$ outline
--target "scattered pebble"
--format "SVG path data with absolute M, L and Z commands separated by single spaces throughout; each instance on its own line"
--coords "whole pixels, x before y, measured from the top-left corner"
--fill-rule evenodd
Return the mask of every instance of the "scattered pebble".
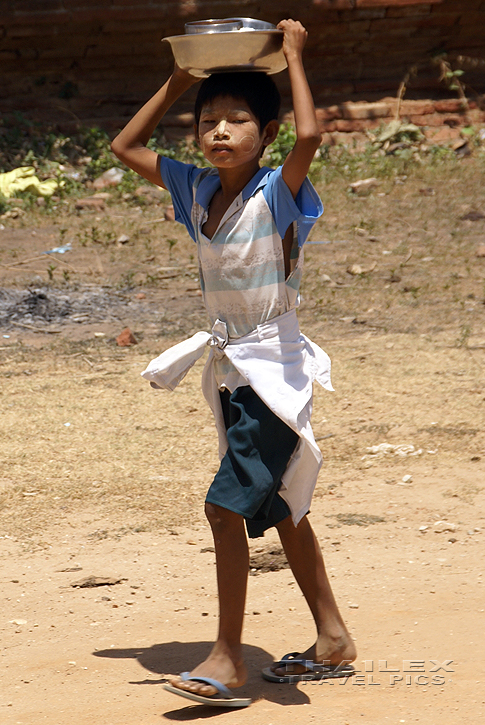
M 438 521 L 433 525 L 433 529 L 435 533 L 439 533 L 450 532 L 454 533 L 457 529 L 456 524 L 450 522 L 442 521 Z
M 460 215 L 460 220 L 467 221 L 479 221 L 485 219 L 485 215 L 481 212 L 477 210 L 471 210 L 471 211 L 461 216 Z
M 81 211 L 87 209 L 87 210 L 92 209 L 92 210 L 101 211 L 105 209 L 105 204 L 104 200 L 93 196 L 82 198 L 77 200 L 75 204 L 75 209 Z
M 118 336 L 116 340 L 117 345 L 121 347 L 127 347 L 132 346 L 138 344 L 136 339 L 130 329 L 130 328 L 126 327 Z
M 124 170 L 116 167 L 112 167 L 104 172 L 98 177 L 94 181 L 92 185 L 93 189 L 99 190 L 120 184 L 125 174 Z
M 370 194 L 372 190 L 378 186 L 380 182 L 376 178 L 372 177 L 354 182 L 349 185 L 349 189 L 355 194 L 359 196 L 366 196 Z
M 371 273 L 376 267 L 378 263 L 374 262 L 366 266 L 358 264 L 354 264 L 350 265 L 347 269 L 347 273 L 351 274 L 353 276 L 363 275 Z

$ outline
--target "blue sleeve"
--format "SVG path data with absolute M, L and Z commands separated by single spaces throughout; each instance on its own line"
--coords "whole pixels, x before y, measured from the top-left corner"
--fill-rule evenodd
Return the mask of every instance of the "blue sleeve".
M 323 212 L 323 205 L 316 191 L 310 181 L 306 178 L 295 200 L 282 176 L 282 167 L 279 167 L 268 175 L 268 180 L 263 190 L 263 194 L 275 221 L 279 235 L 283 238 L 290 224 L 297 221 L 298 241 L 300 247 L 304 244 L 312 227 Z
M 164 185 L 171 194 L 176 221 L 184 224 L 191 238 L 195 240 L 195 234 L 191 218 L 191 214 L 193 203 L 193 185 L 196 178 L 204 170 L 190 164 L 185 164 L 163 156 L 159 156 L 159 167 L 160 175 Z

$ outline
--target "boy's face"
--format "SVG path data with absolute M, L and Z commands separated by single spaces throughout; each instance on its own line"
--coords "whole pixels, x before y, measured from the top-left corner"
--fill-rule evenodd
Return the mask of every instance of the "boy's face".
M 227 96 L 223 96 L 214 99 L 202 107 L 198 128 L 196 132 L 197 140 L 204 155 L 210 163 L 219 168 L 232 168 L 260 158 L 263 147 L 272 141 L 272 131 L 268 132 L 268 128 L 272 122 L 261 132 L 258 121 L 244 100 Z

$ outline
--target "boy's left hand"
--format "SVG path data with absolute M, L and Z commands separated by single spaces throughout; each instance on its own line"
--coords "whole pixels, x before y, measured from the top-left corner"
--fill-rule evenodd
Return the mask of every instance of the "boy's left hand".
M 291 19 L 287 19 L 279 22 L 276 28 L 284 32 L 283 43 L 283 51 L 287 61 L 295 57 L 301 57 L 308 35 L 307 31 L 300 22 Z

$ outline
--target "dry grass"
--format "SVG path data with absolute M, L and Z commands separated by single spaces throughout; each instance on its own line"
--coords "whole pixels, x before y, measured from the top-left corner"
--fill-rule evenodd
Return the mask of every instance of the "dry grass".
M 93 339 L 91 329 L 80 342 L 70 341 L 73 325 L 62 328 L 65 333 L 32 346 L 23 331 L 13 332 L 0 351 L 2 468 L 0 472 L 0 532 L 39 544 L 50 539 L 57 523 L 80 511 L 92 517 L 95 536 L 159 527 L 169 529 L 201 519 L 203 495 L 217 467 L 216 438 L 211 416 L 200 390 L 200 364 L 173 394 L 153 392 L 138 373 L 175 336 L 179 338 L 205 324 L 199 298 L 194 297 L 193 247 L 186 234 L 169 222 L 151 225 L 145 223 L 160 216 L 160 207 L 148 207 L 142 214 L 121 203 L 97 221 L 86 217 L 72 218 L 62 211 L 55 220 L 28 213 L 20 221 L 12 219 L 0 238 L 3 264 L 57 244 L 61 227 L 64 241 L 72 237 L 75 248 L 65 260 L 75 269 L 63 288 L 92 281 L 122 288 L 129 298 L 141 287 L 153 294 L 153 302 L 137 320 L 142 344 L 127 350 L 117 348 L 112 337 Z M 417 467 L 446 469 L 449 462 L 477 460 L 485 456 L 484 297 L 485 259 L 476 257 L 476 247 L 485 241 L 485 220 L 467 221 L 459 218 L 474 208 L 485 212 L 482 159 L 473 157 L 435 167 L 424 164 L 413 169 L 406 180 L 383 177 L 377 193 L 365 198 L 349 196 L 345 177 L 335 177 L 319 184 L 327 213 L 311 234 L 314 241 L 331 239 L 336 243 L 308 247 L 300 318 L 304 331 L 329 351 L 334 363 L 334 395 L 316 389 L 314 425 L 326 461 L 316 494 L 333 493 L 369 464 L 362 460 L 369 446 L 385 442 L 422 447 L 423 455 L 403 461 L 392 457 L 370 463 L 380 476 L 394 482 Z M 47 261 L 3 270 L 5 285 L 48 282 Z M 132 229 L 132 242 L 121 247 L 87 240 L 85 247 L 74 242 L 93 225 L 111 235 Z M 178 277 L 163 279 L 153 270 L 168 264 L 181 266 Z M 376 263 L 372 272 L 353 276 L 347 271 L 353 263 L 367 268 Z M 54 271 L 54 283 L 61 284 L 60 271 Z M 168 239 L 178 239 L 171 249 Z
M 200 364 L 174 393 L 154 392 L 138 375 L 154 349 L 130 349 L 122 354 L 105 355 L 93 370 L 77 356 L 69 356 L 55 348 L 38 352 L 14 351 L 8 366 L 2 365 L 2 447 L 4 451 L 0 504 L 3 533 L 40 543 L 54 524 L 81 512 L 92 516 L 96 531 L 115 533 L 156 528 L 168 529 L 201 520 L 203 495 L 217 467 L 216 438 L 210 414 L 199 389 Z M 403 461 L 393 457 L 371 463 L 385 477 L 397 478 L 417 467 L 431 467 L 485 455 L 484 381 L 466 350 L 441 346 L 415 337 L 389 335 L 330 342 L 326 346 L 334 360 L 335 395 L 316 390 L 314 425 L 326 461 L 317 492 L 321 495 L 332 486 L 349 480 L 368 464 L 362 460 L 369 446 L 384 442 L 411 444 L 424 450 L 420 457 Z M 446 360 L 448 378 L 439 374 Z

